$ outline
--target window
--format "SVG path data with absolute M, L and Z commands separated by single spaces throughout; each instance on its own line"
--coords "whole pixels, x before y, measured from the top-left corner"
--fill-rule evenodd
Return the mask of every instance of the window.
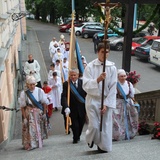
M 158 51 L 160 51 L 160 42 L 154 41 L 153 46 L 152 44 L 152 49 Z

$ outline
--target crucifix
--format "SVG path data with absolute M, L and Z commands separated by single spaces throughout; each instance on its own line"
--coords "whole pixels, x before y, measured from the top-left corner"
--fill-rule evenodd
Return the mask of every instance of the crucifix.
M 104 31 L 104 40 L 103 38 L 104 46 L 104 53 L 105 51 L 104 55 L 103 70 L 103 72 L 105 72 L 106 56 L 106 49 L 109 49 L 109 43 L 107 33 L 109 25 L 112 19 L 111 12 L 111 10 L 117 7 L 120 7 L 121 6 L 120 3 L 110 3 L 110 0 L 106 0 L 106 3 L 99 3 L 95 2 L 94 5 L 96 7 L 102 7 L 106 8 L 104 10 L 105 19 L 104 24 L 105 24 Z M 102 91 L 101 106 L 101 110 L 103 109 L 104 93 L 105 84 L 105 80 L 103 80 L 102 83 Z M 100 131 L 102 131 L 102 127 L 103 115 L 101 115 L 100 127 Z

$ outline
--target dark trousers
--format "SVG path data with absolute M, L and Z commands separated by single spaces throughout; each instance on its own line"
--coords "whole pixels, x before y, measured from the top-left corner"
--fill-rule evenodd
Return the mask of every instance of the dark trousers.
M 94 42 L 94 49 L 95 55 L 97 52 L 98 43 L 96 42 Z
M 85 117 L 82 117 L 84 118 L 77 116 L 79 117 L 71 117 L 72 124 L 71 127 L 73 134 L 73 140 L 76 141 L 80 140 L 80 138 L 83 128 L 85 121 Z

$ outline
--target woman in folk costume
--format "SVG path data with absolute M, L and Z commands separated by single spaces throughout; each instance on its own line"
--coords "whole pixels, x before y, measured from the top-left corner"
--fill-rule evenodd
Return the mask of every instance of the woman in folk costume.
M 118 72 L 117 94 L 116 107 L 116 108 L 117 109 L 113 110 L 113 139 L 118 141 L 119 140 L 131 139 L 135 137 L 137 133 L 138 129 L 138 114 L 137 109 L 134 105 L 134 101 L 133 103 L 134 97 L 134 93 L 135 91 L 132 84 L 126 80 L 127 76 L 125 71 L 123 69 L 119 69 Z
M 61 87 L 62 89 L 62 84 L 61 77 L 60 79 L 57 75 L 57 72 L 53 72 L 53 76 L 50 80 L 49 78 L 48 84 L 52 89 L 52 93 L 53 105 L 56 111 L 57 110 L 58 110 L 59 107 L 61 107 L 61 102 L 60 104 L 61 100 L 61 95 L 62 91 Z
M 47 126 L 46 113 L 46 107 L 48 103 L 48 100 L 44 92 L 41 88 L 36 87 L 36 79 L 32 76 L 28 76 L 26 81 L 27 83 L 27 88 L 29 88 L 25 91 L 22 91 L 19 98 L 19 101 L 22 113 L 22 144 L 25 150 L 30 150 L 36 148 L 41 148 L 43 144 L 43 140 L 44 138 L 48 138 Z
M 97 146 L 98 152 L 103 153 L 105 153 L 112 150 L 112 110 L 117 107 L 116 106 L 116 93 L 117 75 L 117 71 L 114 63 L 110 61 L 106 60 L 109 55 L 109 47 L 107 44 L 107 48 L 104 52 L 105 47 L 103 43 L 98 45 L 97 52 L 98 58 L 89 63 L 86 67 L 83 74 L 83 88 L 86 92 L 87 93 L 86 100 L 85 105 L 86 103 L 86 108 L 87 114 L 89 121 L 88 128 L 86 132 L 86 140 L 88 144 L 88 145 L 91 149 L 95 143 Z M 103 79 L 105 81 L 104 96 L 104 100 L 102 108 L 101 109 L 102 91 L 102 83 Z M 104 54 L 106 54 L 106 59 L 105 72 L 103 72 L 103 65 L 102 65 L 105 59 Z M 102 115 L 103 115 L 102 127 L 102 131 L 100 131 L 101 114 Z

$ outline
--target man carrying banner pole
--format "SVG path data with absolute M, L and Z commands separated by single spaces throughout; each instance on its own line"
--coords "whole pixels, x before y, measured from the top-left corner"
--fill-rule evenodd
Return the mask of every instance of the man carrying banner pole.
M 84 70 L 84 68 L 81 60 L 80 51 L 78 43 L 75 38 L 74 23 L 74 1 L 72 0 L 72 17 L 71 32 L 70 41 L 69 60 L 69 75 L 68 82 L 65 82 L 63 85 L 63 91 L 61 100 L 62 108 L 62 113 L 64 116 L 64 120 L 65 124 L 66 132 L 68 135 L 70 133 L 69 128 L 72 122 L 72 126 L 71 126 L 73 133 L 73 143 L 77 143 L 79 141 L 82 130 L 85 120 L 86 115 L 85 108 L 84 100 L 85 96 L 85 93 L 82 88 L 82 82 L 79 78 L 79 72 L 82 74 Z M 74 90 L 73 83 L 78 82 L 76 88 Z M 71 119 L 69 116 L 70 113 Z M 67 89 L 66 87 L 67 85 Z M 80 99 L 80 103 L 79 101 Z

